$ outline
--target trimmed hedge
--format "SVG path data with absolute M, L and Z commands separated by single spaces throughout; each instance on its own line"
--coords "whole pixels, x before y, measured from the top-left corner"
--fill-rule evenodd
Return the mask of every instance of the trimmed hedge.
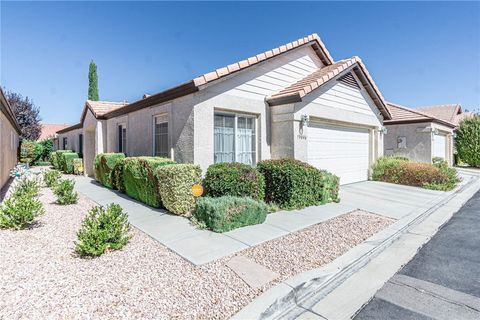
M 158 157 L 134 157 L 130 158 L 126 158 L 124 166 L 124 184 L 126 193 L 131 197 L 147 204 L 153 207 L 161 207 L 162 204 L 158 190 L 159 190 L 158 180 L 154 173 L 158 167 L 171 164 L 175 164 L 175 162 L 169 159 Z
M 79 155 L 76 153 L 71 152 L 73 153 L 62 153 L 62 157 L 63 159 L 62 161 L 64 164 L 63 168 L 62 168 L 64 172 L 68 174 L 72 174 L 74 173 L 74 169 L 73 160 L 79 158 Z
M 265 179 L 265 198 L 266 202 L 275 203 L 284 209 L 297 209 L 309 206 L 322 204 L 333 201 L 339 201 L 338 196 L 338 192 L 339 178 L 326 171 L 318 169 L 306 163 L 294 159 L 284 158 L 284 159 L 260 161 L 257 166 L 260 173 L 262 173 Z
M 237 228 L 250 225 L 259 224 L 264 222 L 268 211 L 265 203 L 246 197 L 246 198 L 226 196 L 217 198 L 203 197 L 197 199 L 197 203 L 193 215 L 199 221 L 204 223 L 208 229 L 217 232 L 225 232 Z
M 217 197 L 228 195 L 230 196 L 249 197 L 259 200 L 263 200 L 265 193 L 265 182 L 264 178 L 257 169 L 249 165 L 238 163 L 217 163 L 209 166 L 204 180 L 205 192 L 206 196 Z
M 113 189 L 118 190 L 122 192 L 125 192 L 124 181 L 124 172 L 125 158 L 118 158 L 111 173 L 111 176 Z
M 156 170 L 155 175 L 159 182 L 159 187 L 158 191 L 162 202 L 165 208 L 174 214 L 183 215 L 189 214 L 195 206 L 195 198 L 192 194 L 192 186 L 201 182 L 201 169 L 198 165 L 188 164 L 175 164 L 171 165 L 160 166 Z
M 54 168 L 62 171 L 65 165 L 63 155 L 65 153 L 73 153 L 73 151 L 71 150 L 57 150 L 56 152 L 55 150 L 56 156 L 56 167 L 54 164 Z
M 395 161 L 395 159 L 384 159 L 388 157 L 384 157 L 379 159 L 373 167 L 373 171 L 372 178 L 375 180 L 393 183 L 426 188 L 431 189 L 447 191 L 453 189 L 459 181 L 455 169 L 451 168 L 444 162 L 439 162 L 434 165 L 426 163 L 404 161 L 406 160 Z
M 113 187 L 111 174 L 118 159 L 122 159 L 126 156 L 122 153 L 103 153 L 97 155 L 94 160 L 94 167 L 95 179 L 103 185 L 109 188 Z
M 73 159 L 73 173 L 77 175 L 83 175 L 84 171 L 83 163 L 83 159 L 79 158 L 75 159 Z

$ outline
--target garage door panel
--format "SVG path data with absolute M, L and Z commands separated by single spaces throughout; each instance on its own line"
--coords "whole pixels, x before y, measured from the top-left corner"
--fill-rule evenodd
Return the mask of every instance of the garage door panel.
M 354 128 L 350 128 L 312 123 L 308 130 L 308 162 L 317 168 L 330 171 L 340 177 L 340 183 L 343 184 L 366 180 L 368 179 L 369 157 L 369 133 L 368 129 Z

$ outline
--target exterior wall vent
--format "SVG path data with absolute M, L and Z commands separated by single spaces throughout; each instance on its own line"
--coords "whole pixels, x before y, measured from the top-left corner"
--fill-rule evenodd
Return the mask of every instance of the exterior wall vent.
M 348 73 L 340 77 L 336 80 L 348 86 L 355 88 L 360 89 L 360 87 L 359 85 L 352 74 L 350 73 Z

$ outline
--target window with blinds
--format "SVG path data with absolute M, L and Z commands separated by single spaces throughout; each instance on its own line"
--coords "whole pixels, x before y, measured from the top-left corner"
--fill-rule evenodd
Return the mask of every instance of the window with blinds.
M 168 117 L 165 115 L 155 117 L 154 122 L 154 155 L 162 157 L 169 157 L 168 129 Z

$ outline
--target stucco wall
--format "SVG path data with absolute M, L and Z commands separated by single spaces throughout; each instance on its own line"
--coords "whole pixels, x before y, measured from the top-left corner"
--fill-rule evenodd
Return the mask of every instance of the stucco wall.
M 4 112 L 0 112 L 0 187 L 1 189 L 8 180 L 10 176 L 10 171 L 17 163 L 17 154 L 19 143 L 19 137 L 17 133 L 14 128 L 3 113 Z
M 432 138 L 432 134 L 431 123 L 425 123 L 406 124 L 386 125 L 388 131 L 384 138 L 384 151 L 385 155 L 391 155 L 391 154 L 404 156 L 414 161 L 418 161 L 422 162 L 431 163 L 432 157 L 432 150 L 431 146 Z M 398 148 L 398 137 L 406 137 L 406 148 Z
M 79 149 L 79 134 L 83 133 L 83 128 L 78 128 L 80 129 L 75 129 L 67 132 L 58 134 L 58 135 L 59 150 L 71 150 L 78 153 L 82 153 Z M 63 148 L 63 138 L 67 137 L 67 144 L 66 148 Z

